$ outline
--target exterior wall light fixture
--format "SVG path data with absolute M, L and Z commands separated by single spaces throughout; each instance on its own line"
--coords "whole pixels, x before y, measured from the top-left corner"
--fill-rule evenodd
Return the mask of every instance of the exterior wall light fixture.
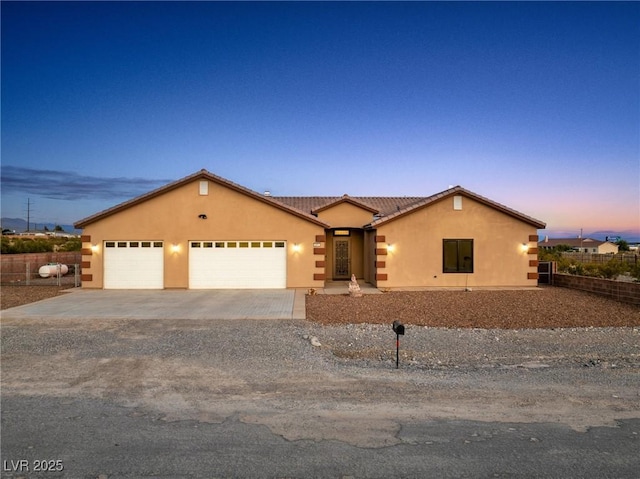
M 178 253 L 180 249 L 180 248 L 179 244 L 172 244 L 171 249 L 172 253 Z
M 300 252 L 301 247 L 299 243 L 294 243 L 293 247 L 293 251 L 296 253 Z
M 522 243 L 521 248 L 523 253 L 524 253 L 528 252 L 529 248 L 529 245 L 526 243 Z
M 99 250 L 99 248 L 97 244 L 92 244 L 91 246 L 91 250 L 93 253 L 97 253 Z
M 390 253 L 394 252 L 395 248 L 393 244 L 388 244 L 387 247 L 387 251 Z

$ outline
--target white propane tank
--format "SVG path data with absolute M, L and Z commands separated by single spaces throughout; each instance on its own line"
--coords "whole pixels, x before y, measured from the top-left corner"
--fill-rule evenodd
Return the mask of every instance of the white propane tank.
M 54 277 L 58 276 L 58 269 L 59 267 L 60 275 L 62 276 L 68 273 L 68 266 L 63 264 L 50 263 L 39 268 L 38 274 L 43 278 Z

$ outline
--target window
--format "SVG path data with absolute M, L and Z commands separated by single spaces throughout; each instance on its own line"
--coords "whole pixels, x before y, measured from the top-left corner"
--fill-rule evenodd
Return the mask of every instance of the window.
M 443 239 L 443 273 L 473 273 L 473 239 Z

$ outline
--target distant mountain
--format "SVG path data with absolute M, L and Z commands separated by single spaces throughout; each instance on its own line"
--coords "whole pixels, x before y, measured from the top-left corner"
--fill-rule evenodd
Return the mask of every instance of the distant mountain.
M 20 233 L 27 231 L 27 223 L 24 219 L 18 218 L 4 218 L 3 216 L 0 220 L 2 230 L 7 229 Z M 39 223 L 31 222 L 31 231 L 44 231 L 46 227 L 49 231 L 53 231 L 57 223 Z M 73 225 L 60 225 L 66 233 L 81 234 L 81 230 L 74 229 Z

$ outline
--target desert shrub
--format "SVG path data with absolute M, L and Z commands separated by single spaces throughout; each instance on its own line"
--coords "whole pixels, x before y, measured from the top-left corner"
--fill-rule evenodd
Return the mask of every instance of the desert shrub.
M 634 265 L 630 265 L 630 272 L 631 276 L 636 280 L 634 281 L 640 282 L 640 262 L 636 262 Z
M 605 263 L 599 266 L 599 272 L 601 277 L 609 279 L 614 279 L 630 270 L 629 265 L 625 262 L 616 259 L 612 259 Z
M 62 244 L 59 245 L 58 251 L 70 252 L 73 251 L 81 251 L 82 243 L 80 238 L 70 238 L 65 240 Z
M 58 251 L 80 251 L 82 246 L 80 238 L 35 238 L 37 239 L 2 236 L 1 241 L 1 254 L 8 254 L 33 253 L 38 253 Z

